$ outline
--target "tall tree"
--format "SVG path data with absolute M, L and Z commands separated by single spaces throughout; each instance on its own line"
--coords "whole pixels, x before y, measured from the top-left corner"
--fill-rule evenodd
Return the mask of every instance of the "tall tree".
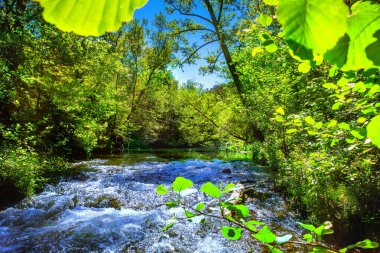
M 205 72 L 213 72 L 221 69 L 217 63 L 221 61 L 225 63 L 227 70 L 227 76 L 232 80 L 242 104 L 245 106 L 248 117 L 251 109 L 244 94 L 244 86 L 237 68 L 237 64 L 233 58 L 232 52 L 240 47 L 241 45 L 236 35 L 240 29 L 242 21 L 249 13 L 250 8 L 242 1 L 220 0 L 202 0 L 192 1 L 188 0 L 184 1 L 178 0 L 165 0 L 169 6 L 166 10 L 170 13 L 180 13 L 185 18 L 176 20 L 171 23 L 173 30 L 172 35 L 183 37 L 190 33 L 199 33 L 202 43 L 200 44 L 194 42 L 191 46 L 188 40 L 185 40 L 184 46 L 180 49 L 183 56 L 180 65 L 187 63 L 193 63 L 196 59 L 200 57 L 200 51 L 207 46 L 214 43 L 218 43 L 217 50 L 208 55 L 206 59 L 209 65 L 202 70 Z M 249 122 L 252 132 L 252 137 L 257 140 L 264 141 L 264 135 L 255 122 Z

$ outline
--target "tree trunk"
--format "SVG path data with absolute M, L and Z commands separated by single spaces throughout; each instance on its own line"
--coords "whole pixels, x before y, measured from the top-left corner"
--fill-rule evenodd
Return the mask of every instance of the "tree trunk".
M 211 4 L 210 0 L 203 0 L 206 7 L 210 15 L 213 27 L 214 27 L 222 52 L 228 67 L 228 69 L 233 80 L 233 82 L 237 90 L 240 99 L 243 105 L 246 109 L 247 114 L 249 117 L 249 109 L 247 105 L 247 102 L 243 95 L 243 85 L 240 79 L 239 74 L 236 67 L 236 63 L 233 61 L 227 45 L 224 38 L 223 34 L 220 30 L 219 25 L 220 21 L 217 18 L 214 10 Z M 256 125 L 254 122 L 251 122 L 252 134 L 253 138 L 262 142 L 265 140 L 264 135 L 260 129 Z

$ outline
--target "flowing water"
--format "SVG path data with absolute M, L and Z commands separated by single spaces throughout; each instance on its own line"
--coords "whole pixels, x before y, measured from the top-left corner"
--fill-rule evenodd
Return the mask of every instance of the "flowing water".
M 207 181 L 224 186 L 232 181 L 255 187 L 246 202 L 255 218 L 265 222 L 279 235 L 290 233 L 299 238 L 302 231 L 296 224 L 295 219 L 287 210 L 284 200 L 271 189 L 273 183 L 264 168 L 259 168 L 246 161 L 210 159 L 199 153 L 182 153 L 182 159 L 170 153 L 162 153 L 147 153 L 127 154 L 114 157 L 107 156 L 81 163 L 89 166 L 90 170 L 63 180 L 56 185 L 47 185 L 44 191 L 33 197 L 24 200 L 15 206 L 0 212 L 0 252 L 175 252 L 266 252 L 265 248 L 249 239 L 249 235 L 244 235 L 241 241 L 233 241 L 223 238 L 220 232 L 221 221 L 215 220 L 201 224 L 196 224 L 182 221 L 166 232 L 161 231 L 172 215 L 181 215 L 177 208 L 169 212 L 164 203 L 168 200 L 168 196 L 158 196 L 154 191 L 158 184 L 168 185 L 178 176 L 191 179 L 197 188 Z M 190 197 L 191 201 L 205 201 L 210 207 L 214 203 L 200 192 Z

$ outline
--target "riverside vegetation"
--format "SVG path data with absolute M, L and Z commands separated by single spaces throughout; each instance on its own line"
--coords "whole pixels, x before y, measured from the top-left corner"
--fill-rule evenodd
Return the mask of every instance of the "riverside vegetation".
M 251 151 L 253 161 L 270 167 L 276 174 L 276 186 L 286 195 L 291 206 L 312 223 L 320 223 L 330 219 L 342 231 L 356 231 L 356 235 L 379 240 L 380 206 L 380 118 L 379 114 L 380 4 L 375 1 L 352 1 L 328 0 L 321 2 L 301 0 L 225 1 L 181 1 L 167 0 L 167 14 L 158 13 L 153 27 L 146 21 L 135 20 L 123 25 L 121 30 L 104 34 L 117 29 L 124 20 L 105 12 L 103 18 L 107 22 L 87 22 L 85 26 L 78 25 L 84 18 L 93 19 L 98 15 L 81 16 L 67 0 L 61 0 L 61 11 L 51 11 L 53 1 L 39 1 L 45 11 L 36 3 L 22 0 L 2 0 L 0 4 L 0 98 L 0 146 L 0 191 L 2 195 L 15 194 L 29 195 L 42 187 L 44 182 L 63 171 L 70 170 L 63 159 L 88 156 L 95 153 L 122 151 L 130 148 L 153 147 L 207 147 Z M 212 43 L 217 43 L 218 47 L 206 56 L 207 66 L 200 68 L 203 73 L 219 73 L 227 81 L 208 90 L 193 81 L 180 86 L 171 73 L 171 69 L 194 61 L 200 57 L 199 50 Z M 318 239 L 328 224 L 310 230 L 313 239 Z M 191 32 L 199 35 L 201 44 L 192 44 L 188 36 Z M 145 1 L 126 1 L 133 10 L 144 5 Z M 61 12 L 77 22 L 62 23 Z M 56 25 L 59 29 L 45 22 L 42 17 Z M 102 37 L 83 37 L 79 35 L 94 35 Z M 237 234 L 224 229 L 226 235 Z M 276 240 L 258 241 L 271 244 Z

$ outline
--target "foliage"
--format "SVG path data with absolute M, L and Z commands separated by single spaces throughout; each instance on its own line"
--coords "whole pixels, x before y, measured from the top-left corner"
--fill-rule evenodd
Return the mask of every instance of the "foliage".
M 256 220 L 251 216 L 249 216 L 249 209 L 243 204 L 237 204 L 241 200 L 232 198 L 233 194 L 230 193 L 236 189 L 234 184 L 229 184 L 222 189 L 210 182 L 205 182 L 198 191 L 203 192 L 213 199 L 218 199 L 217 208 L 208 207 L 206 210 L 204 203 L 191 203 L 185 200 L 187 195 L 181 195 L 181 192 L 187 190 L 194 185 L 192 181 L 178 176 L 168 190 L 164 185 L 159 185 L 156 190 L 158 194 L 170 194 L 172 202 L 166 202 L 167 208 L 179 207 L 183 209 L 183 214 L 189 222 L 204 223 L 206 218 L 223 220 L 231 226 L 221 226 L 221 234 L 226 238 L 230 240 L 237 240 L 241 238 L 244 231 L 248 232 L 253 240 L 256 240 L 264 245 L 272 252 L 281 252 L 287 248 L 283 246 L 295 245 L 293 246 L 302 245 L 302 248 L 307 248 L 313 252 L 345 252 L 350 249 L 358 248 L 371 249 L 379 247 L 378 243 L 370 241 L 369 239 L 353 244 L 341 249 L 334 249 L 323 244 L 322 239 L 324 235 L 328 235 L 333 233 L 331 222 L 326 222 L 317 227 L 310 224 L 298 223 L 309 232 L 303 235 L 304 243 L 293 239 L 292 235 L 277 236 L 265 223 Z M 181 215 L 175 215 L 170 221 L 161 231 L 166 231 L 174 226 L 178 219 L 181 219 Z M 195 188 L 191 194 L 198 192 Z M 186 187 L 181 186 L 186 185 Z
M 135 21 L 123 26 L 121 30 L 97 38 L 81 37 L 71 33 L 63 33 L 43 21 L 40 6 L 21 0 L 0 1 L 0 120 L 2 153 L 7 165 L 2 175 L 16 184 L 20 191 L 26 194 L 33 192 L 41 180 L 40 168 L 44 157 L 65 156 L 87 156 L 100 151 L 122 151 L 131 147 L 194 146 L 218 147 L 233 150 L 252 147 L 255 161 L 269 166 L 277 172 L 277 185 L 288 194 L 290 203 L 312 220 L 319 221 L 327 219 L 347 224 L 349 220 L 360 221 L 361 225 L 379 224 L 378 201 L 380 189 L 379 158 L 379 32 L 379 4 L 374 1 L 351 1 L 331 0 L 320 2 L 305 0 L 223 1 L 206 0 L 192 1 L 168 1 L 168 14 L 179 12 L 183 18 L 168 21 L 163 14 L 158 15 L 153 29 L 144 21 Z M 94 15 L 103 8 L 92 8 L 90 18 L 96 18 L 95 22 L 85 21 L 83 26 L 76 25 L 87 17 L 79 14 L 76 1 L 41 1 L 44 10 L 42 15 L 63 29 L 83 34 L 99 34 L 119 26 L 123 20 L 117 15 L 113 17 L 111 12 L 102 24 L 100 15 Z M 217 72 L 226 78 L 226 83 L 209 90 L 191 82 L 181 85 L 172 77 L 171 68 L 187 63 L 193 63 L 200 57 L 199 50 L 216 41 L 219 46 L 205 58 L 208 64 L 200 70 L 205 73 Z M 222 200 L 226 190 L 208 184 L 200 189 L 208 195 Z M 194 193 L 183 180 L 176 189 L 181 196 Z M 222 229 L 225 235 L 238 238 L 241 234 L 239 229 L 226 226 Z M 191 44 L 185 34 L 201 33 L 202 44 Z M 274 238 L 265 226 L 257 237 L 269 242 Z M 241 206 L 225 205 L 243 217 L 247 211 Z M 124 1 L 132 4 L 127 7 L 129 13 L 146 1 Z M 313 230 L 305 239 L 319 239 Z M 53 8 L 58 6 L 75 7 L 70 15 L 67 8 Z M 167 191 L 162 186 L 157 192 L 163 194 Z M 201 211 L 205 208 L 201 203 L 195 210 Z M 190 219 L 202 221 L 202 217 L 198 215 Z M 196 215 L 189 210 L 187 216 Z M 274 248 L 268 247 L 273 252 L 279 252 Z M 180 202 L 171 202 L 172 207 Z
M 122 22 L 130 21 L 133 17 L 134 10 L 142 7 L 146 4 L 147 0 L 125 0 L 116 2 L 111 0 L 104 1 L 100 4 L 94 5 L 92 1 L 83 1 L 79 2 L 74 0 L 57 0 L 53 1 L 47 0 L 38 0 L 38 1 L 44 9 L 43 16 L 45 20 L 57 26 L 60 30 L 68 32 L 72 31 L 80 35 L 87 36 L 91 35 L 96 36 L 104 35 L 104 33 L 118 30 L 121 26 Z

